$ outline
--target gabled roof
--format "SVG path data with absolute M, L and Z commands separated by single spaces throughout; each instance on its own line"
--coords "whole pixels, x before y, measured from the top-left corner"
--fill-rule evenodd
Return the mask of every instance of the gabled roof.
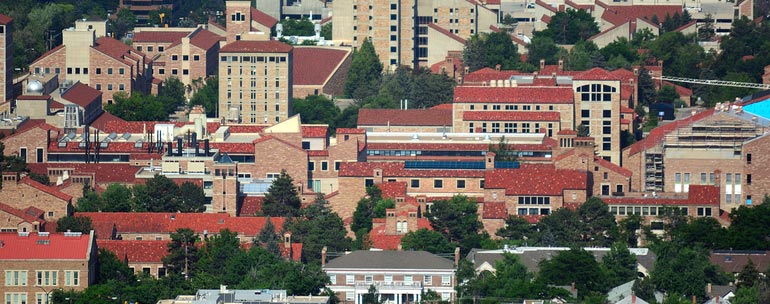
M 479 178 L 484 176 L 485 170 L 447 169 L 404 169 L 404 162 L 344 162 L 340 164 L 339 177 L 372 177 L 375 169 L 381 169 L 383 177 L 456 177 Z
M 160 42 L 167 43 L 172 43 L 177 41 L 191 33 L 190 31 L 141 31 L 134 33 L 132 41 L 136 43 L 143 43 L 147 42 L 152 43 L 156 43 Z
M 6 25 L 13 21 L 14 20 L 10 17 L 6 15 L 2 14 L 0 14 L 0 24 Z
M 302 127 L 301 125 L 302 137 L 305 138 L 326 138 L 328 129 L 328 125 L 303 125 Z
M 465 111 L 463 114 L 463 120 L 466 121 L 560 121 L 560 112 L 536 111 Z
M 23 210 L 17 209 L 3 203 L 0 203 L 0 212 L 4 212 L 16 217 L 22 220 L 15 224 L 23 222 L 33 223 L 34 222 L 40 222 L 44 223 L 45 221 L 39 215 L 37 216 L 24 211 L 28 209 Z
M 457 35 L 442 27 L 433 23 L 428 23 L 428 27 L 433 29 L 446 36 L 462 44 L 465 44 L 466 40 Z
M 710 116 L 714 113 L 714 108 L 701 112 L 687 118 L 674 121 L 665 125 L 655 128 L 649 132 L 648 136 L 626 148 L 629 150 L 629 156 L 634 155 L 648 148 L 653 148 L 663 140 L 665 136 L 679 128 L 684 127 L 692 123 Z
M 536 103 L 559 104 L 572 104 L 574 99 L 574 94 L 571 87 L 551 87 L 547 88 L 535 87 L 475 87 L 459 86 L 454 88 L 454 102 L 485 103 L 493 102 L 506 103 Z
M 336 131 L 337 134 L 365 134 L 366 132 L 366 130 L 365 129 L 353 128 L 338 128 Z
M 603 167 L 608 169 L 609 170 L 630 178 L 632 176 L 632 172 L 630 170 L 621 167 L 600 157 L 596 157 L 594 160 L 596 164 Z
M 486 67 L 476 71 L 466 74 L 463 79 L 464 83 L 477 83 L 488 82 L 491 80 L 498 80 L 509 79 L 511 76 L 525 74 L 518 71 L 510 70 L 500 70 L 500 71 L 490 68 Z
M 251 19 L 256 22 L 268 28 L 272 28 L 277 22 L 278 24 L 278 20 L 267 14 L 253 7 L 251 7 Z
M 506 219 L 508 216 L 507 208 L 506 207 L 505 202 L 483 202 L 483 210 L 482 219 Z
M 60 191 L 54 187 L 42 184 L 28 177 L 22 177 L 20 182 L 57 198 L 64 201 L 71 201 L 72 197 L 65 193 Z
M 78 82 L 61 96 L 64 99 L 80 106 L 86 108 L 92 103 L 97 101 L 102 94 L 102 92 L 82 83 Z
M 621 80 L 619 77 L 602 68 L 596 67 L 589 70 L 585 71 L 573 76 L 573 80 Z
M 0 243 L 4 244 L 0 248 L 0 260 L 88 260 L 91 254 L 90 250 L 95 250 L 91 247 L 93 236 L 92 234 L 75 234 L 65 236 L 65 233 L 50 233 L 46 236 L 39 233 L 30 233 L 26 236 L 22 236 L 17 233 L 0 233 Z
M 391 109 L 365 109 L 363 108 L 359 110 L 357 126 L 386 126 L 390 125 L 395 126 L 452 126 L 452 110 L 436 109 L 413 109 L 409 110 Z
M 140 167 L 134 167 L 127 163 L 75 163 L 61 163 L 50 162 L 44 163 L 27 164 L 31 171 L 40 174 L 48 174 L 47 170 L 50 168 L 73 169 L 69 176 L 76 175 L 94 175 L 95 179 L 93 183 L 105 184 L 114 183 L 123 183 L 132 184 L 136 181 L 135 174 L 139 171 Z M 53 145 L 57 145 L 54 141 Z
M 220 49 L 220 53 L 287 53 L 292 52 L 293 48 L 292 46 L 275 40 L 265 41 L 251 41 L 242 40 L 229 43 Z
M 551 165 L 524 165 L 517 169 L 501 169 L 489 170 L 485 176 L 485 188 L 490 189 L 505 189 L 506 195 L 538 195 L 561 196 L 565 190 L 585 190 L 587 187 L 587 173 L 579 170 L 557 169 Z
M 761 250 L 757 251 L 727 250 L 715 250 L 710 253 L 709 259 L 711 263 L 718 266 L 728 273 L 738 273 L 742 271 L 750 259 L 755 266 L 757 269 L 767 269 L 770 265 L 770 254 L 766 251 Z
M 652 20 L 652 16 L 656 16 L 661 23 L 667 14 L 673 17 L 677 12 L 681 15 L 684 7 L 681 4 L 677 5 L 652 5 L 612 6 L 604 4 L 597 0 L 596 3 L 606 8 L 601 18 L 615 25 L 618 25 L 630 21 L 634 21 L 638 18 L 644 20 Z
M 138 51 L 130 46 L 122 42 L 110 37 L 101 37 L 96 40 L 96 42 L 93 48 L 121 62 L 125 62 L 122 60 L 126 57 L 135 58 L 136 55 L 131 55 L 131 53 L 139 54 L 138 56 L 142 58 L 146 56 L 143 53 Z
M 130 263 L 162 263 L 162 259 L 168 254 L 168 240 L 116 240 L 98 239 L 97 244 L 100 249 L 103 248 L 115 253 L 119 260 L 123 261 L 126 260 Z
M 295 47 L 293 53 L 293 85 L 324 85 L 329 78 L 335 73 L 343 62 L 351 53 L 347 50 L 319 47 Z
M 224 37 L 218 35 L 210 31 L 203 29 L 201 29 L 193 35 L 190 39 L 190 43 L 201 48 L 201 49 L 206 50 L 210 49 L 220 41 L 224 39 Z
M 39 61 L 40 61 L 52 54 L 55 53 L 60 50 L 64 49 L 65 46 L 62 44 L 63 45 L 59 45 L 48 51 L 43 54 L 32 62 L 30 65 L 33 65 Z
M 650 205 L 673 206 L 691 206 L 695 205 L 700 206 L 719 206 L 720 202 L 720 190 L 718 186 L 702 185 L 690 185 L 687 193 L 687 197 L 676 198 L 666 197 L 654 197 L 650 196 L 646 197 L 603 197 L 602 200 L 609 205 Z
M 324 267 L 326 270 L 345 269 L 391 269 L 395 270 L 399 269 L 420 270 L 444 270 L 451 271 L 455 268 L 453 261 L 424 251 L 369 251 L 359 250 L 336 258 L 329 261 Z

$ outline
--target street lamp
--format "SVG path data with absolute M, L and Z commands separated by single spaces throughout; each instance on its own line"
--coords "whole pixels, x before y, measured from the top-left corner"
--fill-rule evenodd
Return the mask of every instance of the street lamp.
M 41 286 L 36 286 L 45 292 L 45 300 L 44 298 L 45 303 L 50 304 L 51 302 L 50 295 L 55 289 L 48 291 L 44 288 Z

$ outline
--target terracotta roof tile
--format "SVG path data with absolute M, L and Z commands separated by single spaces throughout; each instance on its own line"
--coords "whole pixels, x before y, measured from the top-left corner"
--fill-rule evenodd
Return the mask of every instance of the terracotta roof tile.
M 268 28 L 272 28 L 277 22 L 278 24 L 278 20 L 267 14 L 253 7 L 251 7 L 251 16 L 252 20 Z
M 72 87 L 68 90 L 61 97 L 66 100 L 78 105 L 84 108 L 88 107 L 91 103 L 99 101 L 102 94 L 103 93 L 89 86 L 82 83 L 78 83 Z
M 133 42 L 138 43 L 146 43 L 144 42 L 152 43 L 163 42 L 168 43 L 172 43 L 177 41 L 191 33 L 190 31 L 142 31 L 134 33 Z
M 465 75 L 463 79 L 463 83 L 473 83 L 480 84 L 483 82 L 488 82 L 491 80 L 499 80 L 508 79 L 512 76 L 516 75 L 520 75 L 525 74 L 517 71 L 507 70 L 502 70 L 498 71 L 494 69 L 486 67 L 472 72 Z
M 2 14 L 0 14 L 0 24 L 4 24 L 5 25 L 13 21 L 14 20 L 10 17 L 6 15 Z
M 629 170 L 625 168 L 623 168 L 602 158 L 597 157 L 594 160 L 596 164 L 617 173 L 629 178 L 632 176 L 632 172 Z
M 243 198 L 241 209 L 239 216 L 245 217 L 248 216 L 256 216 L 257 212 L 261 212 L 262 203 L 265 197 L 259 196 L 247 196 Z
M 473 87 L 459 86 L 455 87 L 454 102 L 483 103 L 493 102 L 506 103 L 538 103 L 561 104 L 573 104 L 574 94 L 571 87 L 536 88 L 532 87 Z
M 28 209 L 23 210 L 17 209 L 5 204 L 0 203 L 0 212 L 4 212 L 16 217 L 21 220 L 18 222 L 12 222 L 7 224 L 18 224 L 22 222 L 32 223 L 35 222 L 45 223 L 45 220 L 42 219 L 42 214 L 38 214 L 38 216 L 24 212 Z
M 485 202 L 483 205 L 484 210 L 482 215 L 483 219 L 505 219 L 509 216 L 506 207 L 505 202 Z
M 168 245 L 170 241 L 166 240 L 117 240 L 97 239 L 97 245 L 100 249 L 103 248 L 113 252 L 122 261 L 126 260 L 130 263 L 163 263 L 162 259 L 168 254 Z
M 366 132 L 366 130 L 364 129 L 352 128 L 340 128 L 336 129 L 336 134 L 365 134 Z
M 683 5 L 646 5 L 620 6 L 610 6 L 600 2 L 601 1 L 596 1 L 597 4 L 606 8 L 601 18 L 615 25 L 622 24 L 629 21 L 635 21 L 637 18 L 645 20 L 651 20 L 654 15 L 660 20 L 664 20 L 667 14 L 673 17 L 675 13 L 682 14 Z
M 50 95 L 42 95 L 36 96 L 38 95 L 22 95 L 15 98 L 18 100 L 45 100 L 50 99 Z
M 385 126 L 389 125 L 396 126 L 452 126 L 452 110 L 436 109 L 414 109 L 410 110 L 388 109 L 359 109 L 357 125 L 362 126 Z
M 659 127 L 655 128 L 649 132 L 648 136 L 626 148 L 629 149 L 629 155 L 634 155 L 648 148 L 652 148 L 662 141 L 665 136 L 679 128 L 683 127 L 712 115 L 714 112 L 714 108 L 701 112 L 687 118 L 675 121 Z
M 382 198 L 388 198 L 405 197 L 407 193 L 407 188 L 406 182 L 387 182 L 378 185 L 378 186 L 382 193 Z
M 465 111 L 463 114 L 463 120 L 466 121 L 560 121 L 560 112 L 532 111 Z
M 460 43 L 465 44 L 466 40 L 444 28 L 440 26 L 433 23 L 428 23 L 428 27 L 433 29 L 446 36 Z
M 603 197 L 602 200 L 609 205 L 651 205 L 672 206 L 689 205 L 720 206 L 720 190 L 718 186 L 700 185 L 690 185 L 686 198 L 674 198 L 654 197 L 650 196 L 646 197 Z
M 305 138 L 326 138 L 327 136 L 328 126 L 326 125 L 305 125 L 301 126 L 302 137 Z
M 242 40 L 229 43 L 220 49 L 220 53 L 287 53 L 292 52 L 293 48 L 292 46 L 275 40 L 265 41 L 251 41 Z
M 335 49 L 320 47 L 295 47 L 293 53 L 293 85 L 323 85 L 337 70 L 340 65 L 350 54 L 348 50 Z
M 564 190 L 585 190 L 587 187 L 587 173 L 579 170 L 556 169 L 551 165 L 524 165 L 517 169 L 498 169 L 487 171 L 485 178 L 485 188 L 490 189 L 505 189 L 506 195 L 543 195 L 562 196 Z
M 224 37 L 218 35 L 210 31 L 202 29 L 196 33 L 190 38 L 190 43 L 204 50 L 208 50 L 220 42 Z
M 60 191 L 54 187 L 42 184 L 28 177 L 22 177 L 21 182 L 34 188 L 38 190 L 42 191 L 59 199 L 65 201 L 71 201 L 72 197 L 65 193 Z
M 0 260 L 86 260 L 90 257 L 91 239 L 89 234 L 85 234 L 78 236 L 65 236 L 64 233 L 51 233 L 47 236 L 41 236 L 36 233 L 30 233 L 29 236 L 20 236 L 16 233 L 0 233 L 0 241 L 3 245 L 0 249 Z M 44 244 L 37 242 L 42 239 L 49 240 Z
M 620 78 L 606 70 L 601 68 L 596 67 L 589 70 L 585 71 L 573 76 L 573 80 L 620 80 Z
M 376 150 L 411 150 L 434 151 L 489 151 L 489 144 L 469 143 L 436 143 L 414 142 L 407 142 L 405 143 L 367 143 L 367 149 Z M 559 143 L 546 139 L 540 144 L 509 144 L 509 146 L 518 151 L 549 151 Z
M 327 23 L 328 22 L 332 21 L 332 16 L 328 16 L 330 17 L 323 18 L 320 22 L 321 25 L 323 25 Z
M 51 168 L 71 169 L 74 171 L 69 175 L 93 175 L 95 179 L 94 182 L 107 184 L 114 183 L 121 183 L 132 184 L 136 182 L 135 174 L 138 172 L 139 168 L 126 163 L 119 164 L 113 163 L 56 163 L 50 162 L 43 164 L 27 164 L 31 171 L 40 174 L 47 174 L 47 170 Z
M 102 37 L 97 39 L 95 44 L 93 48 L 119 61 L 124 62 L 125 57 L 135 58 L 138 57 L 134 54 L 130 54 L 133 53 L 140 54 L 139 57 L 144 58 L 144 54 L 136 50 L 122 42 L 110 37 Z
M 578 133 L 579 132 L 569 129 L 565 129 L 561 130 L 556 134 L 561 135 L 577 135 Z
M 634 109 L 632 109 L 626 106 L 621 105 L 621 113 L 635 113 Z

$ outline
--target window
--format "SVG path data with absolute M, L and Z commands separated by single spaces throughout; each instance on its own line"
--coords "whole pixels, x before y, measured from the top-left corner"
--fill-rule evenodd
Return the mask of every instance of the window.
M 110 91 L 114 90 L 113 89 L 113 84 L 108 84 L 107 86 L 107 90 Z
M 200 61 L 200 56 L 198 55 L 193 55 L 193 60 L 196 61 Z
M 752 154 L 750 153 L 749 152 L 746 156 L 746 162 L 747 164 L 751 164 L 752 162 Z
M 189 75 L 189 70 L 187 69 L 183 69 L 183 75 Z
M 602 149 L 605 151 L 607 151 L 611 150 L 611 137 L 603 137 Z
M 6 292 L 5 295 L 5 303 L 8 304 L 27 304 L 27 293 L 25 292 Z
M 102 89 L 102 85 L 100 84 L 96 84 L 96 90 L 97 90 L 101 91 Z
M 160 68 L 158 71 L 159 75 L 163 75 L 165 74 L 165 70 L 164 68 Z
M 68 67 L 67 70 L 67 74 L 72 74 L 73 70 L 71 67 Z
M 581 110 L 581 117 L 584 118 L 589 118 L 590 116 L 590 110 Z
M 611 110 L 603 110 L 602 115 L 603 118 L 611 118 Z
M 712 215 L 712 209 L 710 208 L 699 207 L 698 209 L 697 207 L 697 215 L 700 217 L 711 217 Z
M 339 171 L 340 170 L 340 166 L 341 162 L 339 161 L 335 161 L 334 164 L 334 169 L 335 171 Z
M 480 189 L 484 189 L 485 183 L 485 182 L 483 179 L 479 181 L 479 187 Z
M 389 283 L 391 283 L 393 280 L 393 276 L 391 275 L 384 275 L 384 282 Z
M 465 187 L 465 180 L 457 180 L 456 183 L 456 188 L 459 189 L 464 189 Z
M 39 163 L 43 163 L 43 148 L 37 148 L 36 151 L 36 162 Z
M 420 186 L 420 180 L 418 179 L 412 179 L 410 182 L 410 187 L 413 188 L 419 188 Z
M 608 85 L 594 84 L 589 84 L 578 87 L 576 91 L 581 93 L 581 101 L 590 101 L 597 102 L 602 101 L 606 102 L 611 101 L 612 92 L 613 93 L 617 92 L 617 88 Z
M 21 149 L 20 147 L 20 156 L 22 159 L 22 160 L 26 162 L 27 160 L 27 148 L 22 147 Z
M 337 284 L 336 281 L 337 276 L 335 275 L 329 275 L 330 283 L 330 285 L 335 285 Z
M 311 149 L 310 148 L 310 142 L 306 141 L 304 141 L 300 144 L 302 145 L 302 149 L 307 150 Z
M 324 171 L 328 171 L 328 161 L 322 161 L 321 164 L 321 170 Z
M 153 52 L 153 46 L 148 46 L 147 49 L 148 52 Z
M 171 57 L 172 61 L 177 61 L 178 59 L 178 55 L 172 55 Z
M 353 275 L 346 275 L 346 284 L 354 284 L 354 282 L 355 276 Z
M 37 271 L 37 286 L 56 286 L 58 285 L 58 281 L 57 274 L 58 276 L 58 271 Z
M 412 275 L 405 275 L 404 278 L 404 283 L 407 284 L 412 284 L 413 282 L 413 280 Z
M 113 69 L 112 68 L 108 68 L 107 70 L 107 74 L 110 75 L 114 74 L 113 73 Z
M 119 84 L 119 91 L 124 91 L 125 89 L 125 88 L 124 84 Z
M 79 286 L 79 271 L 73 271 L 67 270 L 69 271 L 65 271 L 65 286 Z
M 178 70 L 176 69 L 172 69 L 172 75 L 177 75 L 178 74 Z
M 79 68 L 75 68 L 75 74 L 78 74 L 79 76 L 81 69 Z
M 27 271 L 21 270 L 5 270 L 5 286 L 27 286 Z
M 437 180 L 434 180 L 434 188 L 443 188 L 443 180 L 439 179 L 435 179 Z
M 182 58 L 183 56 L 183 61 L 189 61 L 189 55 L 183 55 Z
M 752 181 L 752 174 L 747 174 L 746 177 L 746 183 L 747 185 L 751 185 Z
M 315 163 L 314 161 L 310 161 L 309 163 L 308 161 L 308 171 L 314 171 L 315 169 L 314 167 Z
M 158 52 L 163 52 L 165 48 L 163 47 L 165 46 L 158 46 Z
M 48 295 L 46 293 L 38 292 L 36 294 L 35 292 L 36 300 L 35 304 L 49 304 L 53 302 L 47 299 Z
M 397 14 L 391 14 L 390 16 L 390 20 L 397 20 L 398 18 L 397 19 Z
M 432 284 L 432 276 L 430 275 L 424 275 L 423 280 L 423 284 L 427 286 L 433 285 Z
M 442 275 L 441 282 L 442 286 L 450 286 L 451 284 L 451 277 L 448 275 Z
M 619 193 L 623 193 L 623 185 L 619 184 L 617 185 L 616 186 L 616 192 Z

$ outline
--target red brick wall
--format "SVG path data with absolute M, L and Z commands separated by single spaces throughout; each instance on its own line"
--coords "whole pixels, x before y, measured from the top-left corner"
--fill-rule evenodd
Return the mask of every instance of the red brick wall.
M 119 61 L 92 48 L 90 50 L 90 67 L 89 72 L 90 82 L 89 86 L 96 88 L 99 83 L 101 85 L 102 99 L 103 103 L 109 103 L 114 100 L 113 95 L 119 91 L 119 85 L 124 84 L 124 92 L 130 97 L 133 88 L 132 77 L 132 73 L 135 73 L 131 66 Z M 124 68 L 124 74 L 120 75 L 120 68 Z M 97 75 L 97 69 L 101 69 L 101 74 Z M 112 75 L 109 74 L 109 68 L 112 68 Z M 112 90 L 109 90 L 109 84 L 112 84 Z
M 763 136 L 747 143 L 743 147 L 743 157 L 742 161 L 744 168 L 744 176 L 742 186 L 745 193 L 745 197 L 751 196 L 752 204 L 762 203 L 764 196 L 770 194 L 770 154 L 766 152 L 770 150 L 770 136 Z M 751 154 L 751 163 L 748 163 L 748 155 Z M 748 184 L 748 176 L 751 175 L 751 184 Z
M 5 146 L 5 150 L 4 151 L 5 155 L 17 155 L 21 156 L 20 153 L 22 147 L 26 148 L 26 163 L 37 163 L 37 148 L 43 148 L 43 162 L 47 162 L 47 131 L 37 127 L 35 127 L 21 134 L 17 134 L 14 136 L 8 137 L 2 140 Z
M 36 68 L 39 68 L 41 72 L 45 72 L 45 68 L 49 68 L 51 73 L 55 73 L 55 69 L 58 68 L 60 69 L 59 77 L 59 81 L 61 82 L 66 79 L 66 47 L 63 47 L 58 50 L 46 56 L 31 64 L 30 65 L 30 71 L 34 72 Z
M 5 204 L 17 209 L 24 209 L 28 207 L 35 207 L 44 211 L 44 217 L 46 221 L 55 221 L 62 217 L 67 216 L 71 211 L 70 202 L 61 199 L 23 183 L 18 183 L 14 181 L 4 180 L 2 189 L 0 191 L 0 196 Z M 49 216 L 50 212 L 54 212 L 52 216 Z

